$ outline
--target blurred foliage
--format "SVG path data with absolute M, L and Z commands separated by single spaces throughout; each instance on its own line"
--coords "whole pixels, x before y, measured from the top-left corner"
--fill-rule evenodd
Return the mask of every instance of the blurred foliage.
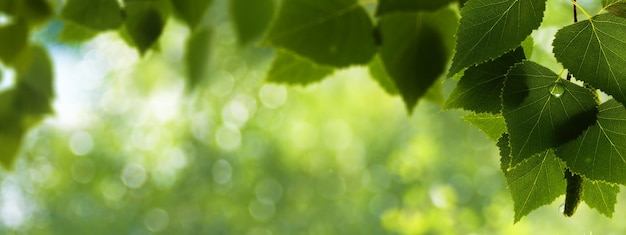
M 162 35 L 158 41 L 147 38 L 140 39 L 143 57 L 131 46 L 137 37 L 132 35 L 128 21 L 120 30 L 126 34 L 109 31 L 96 35 L 84 24 L 53 21 L 44 27 L 31 31 L 30 64 L 38 66 L 36 77 L 46 79 L 53 73 L 56 79 L 53 86 L 43 82 L 31 87 L 30 79 L 19 78 L 22 73 L 5 64 L 1 68 L 0 119 L 13 118 L 14 93 L 10 87 L 24 87 L 51 102 L 53 113 L 30 132 L 24 131 L 42 118 L 38 112 L 24 112 L 28 117 L 22 126 L 0 124 L 0 142 L 17 148 L 22 138 L 3 139 L 5 133 L 17 132 L 25 137 L 13 170 L 0 171 L 0 234 L 244 234 L 248 235 L 297 234 L 553 234 L 571 233 L 622 234 L 626 229 L 582 204 L 574 218 L 557 217 L 563 196 L 513 226 L 513 205 L 498 160 L 498 150 L 487 136 L 457 117 L 464 112 L 453 111 L 439 112 L 440 105 L 421 102 L 409 117 L 402 99 L 386 93 L 398 92 L 391 86 L 381 89 L 364 66 L 334 71 L 323 68 L 319 76 L 331 76 L 306 87 L 286 87 L 267 83 L 264 79 L 272 67 L 271 59 L 277 56 L 271 50 L 252 46 L 237 40 L 238 30 L 229 19 L 227 1 L 217 0 L 209 12 L 210 20 L 196 12 L 203 1 L 171 4 L 181 13 L 148 30 Z M 457 81 L 437 81 L 433 94 L 449 94 Z M 617 203 L 613 221 L 626 219 L 622 203 Z M 87 42 L 79 45 L 58 43 L 57 38 L 63 36 L 69 41 Z M 542 47 L 537 47 L 532 56 L 541 60 L 546 54 Z M 468 117 L 470 123 L 480 125 L 480 117 Z M 48 68 L 47 53 L 54 60 L 53 69 Z M 295 65 L 309 69 L 305 59 Z M 379 84 L 391 79 L 380 75 Z M 137 24 L 153 24 L 141 18 Z M 187 89 L 188 84 L 196 84 L 196 90 Z M 211 47 L 193 46 L 204 42 Z M 157 49 L 160 53 L 151 53 L 147 48 Z M 620 193 L 618 201 L 624 203 L 624 196 Z M 287 77 L 288 71 L 275 71 Z

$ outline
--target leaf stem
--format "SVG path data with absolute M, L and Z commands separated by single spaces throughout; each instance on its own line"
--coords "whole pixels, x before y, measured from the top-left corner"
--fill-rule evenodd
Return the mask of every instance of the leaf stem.
M 576 2 L 576 0 L 571 0 L 571 1 L 574 5 L 575 22 L 577 22 L 576 12 L 576 8 L 580 8 L 580 9 L 587 18 L 590 19 L 593 17 L 587 12 L 586 11 L 583 7 Z

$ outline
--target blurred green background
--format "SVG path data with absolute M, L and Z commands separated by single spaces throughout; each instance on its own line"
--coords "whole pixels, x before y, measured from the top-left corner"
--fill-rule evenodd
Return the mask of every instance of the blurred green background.
M 441 112 L 439 104 L 422 101 L 410 117 L 400 98 L 388 95 L 369 75 L 366 67 L 356 67 L 337 72 L 323 81 L 306 87 L 291 87 L 266 83 L 264 77 L 273 54 L 270 49 L 255 46 L 239 47 L 226 12 L 211 12 L 215 23 L 207 79 L 191 93 L 185 86 L 182 43 L 190 32 L 180 22 L 169 20 L 160 43 L 160 53 L 150 52 L 142 58 L 115 33 L 105 33 L 83 45 L 58 44 L 53 39 L 62 25 L 54 22 L 35 36 L 51 51 L 55 67 L 57 97 L 54 103 L 55 114 L 28 135 L 14 169 L 0 171 L 0 234 L 232 234 L 257 235 L 298 234 L 625 234 L 625 197 L 620 193 L 613 220 L 582 205 L 573 218 L 564 218 L 558 210 L 564 198 L 537 210 L 514 225 L 512 202 L 499 166 L 498 149 L 485 135 L 459 118 L 461 111 Z M 544 41 L 551 38 L 562 22 L 554 9 L 563 7 L 568 1 L 552 1 L 541 29 L 535 32 L 534 60 L 558 70 Z M 446 94 L 453 88 L 455 80 L 441 81 Z M 11 71 L 5 70 L 3 83 L 10 83 Z

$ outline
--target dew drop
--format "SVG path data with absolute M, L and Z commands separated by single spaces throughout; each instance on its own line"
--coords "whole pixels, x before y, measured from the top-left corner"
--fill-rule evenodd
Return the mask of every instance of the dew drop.
M 565 210 L 565 203 L 561 203 L 563 204 L 560 204 L 559 209 L 558 207 L 559 212 L 563 213 Z
M 558 98 L 560 98 L 563 94 L 565 91 L 565 89 L 563 85 L 559 83 L 555 83 L 550 89 L 550 93 L 553 97 Z

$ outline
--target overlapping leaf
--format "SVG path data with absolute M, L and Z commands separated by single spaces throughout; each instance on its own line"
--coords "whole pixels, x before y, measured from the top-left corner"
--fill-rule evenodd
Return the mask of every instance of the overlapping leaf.
M 385 69 L 394 82 L 404 101 L 408 110 L 411 111 L 417 102 L 428 90 L 433 84 L 445 71 L 452 48 L 453 35 L 457 21 L 456 14 L 447 8 L 433 13 L 397 13 L 385 15 L 380 19 L 379 27 L 382 43 L 380 49 L 380 53 Z
M 463 76 L 450 95 L 443 108 L 444 109 L 459 108 L 480 113 L 484 112 L 491 113 L 501 113 L 501 101 L 502 90 L 504 86 L 505 76 L 510 67 L 517 63 L 522 61 L 525 57 L 522 48 L 517 49 L 502 56 L 495 60 L 484 63 L 466 70 Z
M 8 64 L 12 64 L 15 59 L 17 58 L 20 53 L 26 46 L 28 42 L 29 31 L 26 23 L 22 21 L 18 21 L 10 24 L 0 26 L 0 59 L 3 63 Z
M 344 67 L 357 64 L 367 64 L 375 53 L 375 44 L 372 36 L 373 26 L 371 21 L 364 8 L 355 0 L 291 0 L 283 1 L 276 19 L 268 31 L 265 41 L 275 47 L 287 49 L 299 55 L 310 59 L 316 63 L 339 67 Z
M 478 113 L 478 114 L 474 113 L 462 116 L 462 120 L 463 119 L 472 125 L 476 127 L 485 133 L 491 140 L 497 141 L 506 131 L 506 124 L 504 119 L 501 114 Z M 508 143 L 508 136 L 507 141 Z
M 583 184 L 583 200 L 588 206 L 597 210 L 601 213 L 610 218 L 615 210 L 615 205 L 617 201 L 616 197 L 620 190 L 620 189 L 617 185 L 613 185 L 599 181 L 584 180 L 586 181 Z
M 188 24 L 190 28 L 195 29 L 199 24 L 207 10 L 211 4 L 213 0 L 171 0 L 171 3 L 176 16 L 184 20 Z
M 589 19 L 563 28 L 557 32 L 556 37 L 553 43 L 555 56 L 566 68 L 570 70 L 577 79 L 585 81 L 594 87 L 602 90 L 611 95 L 618 101 L 622 103 L 626 103 L 626 61 L 626 29 L 626 19 L 609 14 L 602 14 Z
M 478 0 L 474 1 L 468 1 L 462 9 L 460 23 L 457 35 L 457 43 L 456 52 L 450 72 L 449 77 L 460 71 L 464 68 L 484 62 L 497 57 L 519 46 L 524 39 L 535 29 L 539 26 L 542 20 L 545 7 L 546 0 Z
M 593 124 L 597 112 L 595 99 L 593 93 L 587 89 L 561 79 L 550 70 L 533 62 L 527 61 L 518 64 L 508 72 L 503 93 L 503 115 L 506 121 L 510 139 L 512 167 L 535 154 L 542 152 L 549 148 L 555 148 L 575 138 L 583 132 L 589 125 Z
M 162 33 L 165 22 L 165 18 L 162 12 L 161 5 L 161 1 L 127 1 L 125 4 L 127 17 L 125 23 L 126 29 L 128 34 L 139 51 L 142 54 L 156 42 Z
M 207 69 L 207 65 L 209 64 L 211 44 L 211 30 L 206 27 L 195 30 L 187 40 L 185 48 L 185 63 L 187 70 L 188 85 L 191 87 L 195 87 L 202 79 L 205 75 Z
M 565 166 L 554 154 L 553 150 L 549 150 L 535 155 L 505 173 L 506 180 L 513 199 L 515 212 L 514 221 L 517 222 L 524 216 L 541 206 L 549 204 L 565 192 L 566 183 L 563 177 L 563 169 Z
M 61 13 L 62 17 L 71 22 L 78 24 L 96 31 L 100 31 L 116 29 L 121 26 L 123 21 L 122 10 L 117 0 L 91 0 L 87 1 L 83 0 L 68 0 L 65 5 Z
M 246 45 L 256 39 L 264 33 L 274 15 L 274 0 L 229 0 L 230 15 L 237 34 L 239 43 L 242 45 Z
M 410 11 L 414 12 L 421 11 L 433 11 L 441 8 L 458 0 L 380 0 L 377 9 L 376 14 L 380 16 L 380 15 L 398 12 L 405 12 Z
M 372 60 L 368 66 L 369 73 L 373 79 L 377 81 L 380 86 L 390 95 L 397 95 L 398 91 L 393 81 L 389 76 L 385 68 L 379 55 L 376 55 Z
M 599 180 L 626 185 L 626 109 L 618 102 L 614 100 L 610 100 L 600 105 L 595 125 L 592 126 L 576 139 L 559 148 L 557 152 L 557 156 L 566 161 L 571 170 L 584 176 L 592 180 Z
M 266 80 L 270 82 L 297 85 L 305 85 L 320 81 L 329 75 L 333 72 L 333 68 L 328 66 L 318 65 L 304 58 L 299 57 L 288 52 L 278 52 L 267 75 Z

